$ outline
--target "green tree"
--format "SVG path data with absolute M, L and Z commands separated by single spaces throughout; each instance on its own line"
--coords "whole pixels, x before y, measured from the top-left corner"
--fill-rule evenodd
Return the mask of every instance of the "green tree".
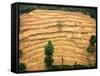
M 89 47 L 87 49 L 88 54 L 89 53 L 93 53 L 96 49 L 95 42 L 96 44 L 96 38 L 93 34 L 89 40 L 90 44 L 89 42 Z
M 95 46 L 96 41 L 96 37 L 93 35 L 92 35 L 89 40 L 89 45 L 87 49 L 88 55 L 87 60 L 88 58 L 90 68 L 92 66 L 91 59 L 90 61 L 91 54 L 93 54 L 96 50 L 96 44 Z
M 93 35 L 92 35 L 89 41 L 90 41 L 90 44 L 93 45 L 96 43 L 96 37 Z
M 51 56 L 46 56 L 45 59 L 45 61 L 43 61 L 47 64 L 45 64 L 48 70 L 49 69 L 53 66 L 52 65 L 54 60 L 53 59 Z
M 95 45 L 91 45 L 91 43 L 87 49 L 87 52 L 90 53 L 94 53 L 94 52 L 96 49 Z
M 50 40 L 49 40 L 47 45 L 45 47 L 45 54 L 49 56 L 49 55 L 53 55 L 53 52 L 54 48 Z
M 53 64 L 53 60 L 54 62 L 52 55 L 53 57 L 54 48 L 50 40 L 49 40 L 47 45 L 45 47 L 45 60 L 44 60 L 46 68 L 49 69 L 50 69 L 50 68 Z

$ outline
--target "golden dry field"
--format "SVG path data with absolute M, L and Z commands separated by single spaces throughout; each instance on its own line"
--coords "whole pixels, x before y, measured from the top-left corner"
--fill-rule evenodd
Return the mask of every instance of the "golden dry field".
M 96 54 L 95 52 L 90 54 L 91 53 L 87 53 L 87 51 L 86 51 L 89 45 L 89 40 L 92 35 L 96 36 L 96 20 L 92 18 L 88 15 L 83 14 L 79 12 L 72 12 L 57 10 L 41 10 L 37 9 L 25 14 L 20 14 L 20 23 L 19 40 L 19 49 L 21 49 L 23 53 L 23 55 L 21 59 L 20 58 L 20 62 L 24 63 L 26 66 L 28 71 L 45 70 L 46 70 L 45 64 L 44 61 L 45 56 L 44 51 L 44 46 L 47 45 L 48 41 L 50 40 L 52 43 L 54 47 L 53 59 L 54 59 L 53 65 L 62 65 L 62 57 L 63 59 L 63 65 L 74 65 L 76 61 L 78 65 L 79 64 L 84 65 L 94 64 L 96 61 Z M 59 26 L 60 25 L 62 26 Z

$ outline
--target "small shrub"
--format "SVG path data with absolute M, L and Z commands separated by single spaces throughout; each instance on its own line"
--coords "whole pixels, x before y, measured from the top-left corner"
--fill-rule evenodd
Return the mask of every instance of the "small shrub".
M 26 71 L 26 65 L 23 63 L 19 63 L 19 71 L 22 72 Z
M 23 54 L 22 50 L 19 50 L 19 58 L 22 58 L 22 54 Z
M 59 29 L 60 32 L 63 25 L 63 22 L 59 21 L 57 25 L 57 26 Z
M 88 48 L 87 49 L 88 54 L 89 53 L 93 53 L 96 49 L 94 48 L 96 47 L 90 44 Z

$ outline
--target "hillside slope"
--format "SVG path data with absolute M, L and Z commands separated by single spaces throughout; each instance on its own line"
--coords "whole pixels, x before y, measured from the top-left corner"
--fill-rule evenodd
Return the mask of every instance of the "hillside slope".
M 96 34 L 96 23 L 95 19 L 94 19 L 87 15 L 85 15 L 79 12 L 66 12 L 62 11 L 46 10 L 35 10 L 33 11 L 32 11 L 27 14 L 21 14 L 20 17 L 20 22 L 19 41 L 20 45 L 19 46 L 22 51 L 23 51 L 23 56 L 20 62 L 22 62 L 26 64 L 27 70 L 31 71 L 38 70 L 45 70 L 44 57 L 45 57 L 44 52 L 44 46 L 47 45 L 48 41 L 51 40 L 53 45 L 54 45 L 54 52 L 53 56 L 54 60 L 54 64 L 59 65 L 61 65 L 61 57 L 63 57 L 65 66 L 67 64 L 73 65 L 76 61 L 79 64 L 87 65 L 89 64 L 88 57 L 89 55 L 86 50 L 89 44 L 89 40 L 91 36 Z M 91 57 L 91 63 L 94 63 L 96 59 L 95 54 L 92 54 Z M 60 25 L 62 26 L 59 26 Z

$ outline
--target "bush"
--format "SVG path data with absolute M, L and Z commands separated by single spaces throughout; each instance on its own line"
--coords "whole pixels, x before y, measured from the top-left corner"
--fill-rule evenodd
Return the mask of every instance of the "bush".
M 22 50 L 19 50 L 19 58 L 22 58 L 22 54 L 23 54 Z
M 22 72 L 26 71 L 26 65 L 23 63 L 19 63 L 19 71 Z
M 87 49 L 88 54 L 89 53 L 93 53 L 95 50 L 95 46 L 90 44 L 88 48 Z
M 63 22 L 59 21 L 58 22 L 57 26 L 59 29 L 60 32 L 63 25 Z

